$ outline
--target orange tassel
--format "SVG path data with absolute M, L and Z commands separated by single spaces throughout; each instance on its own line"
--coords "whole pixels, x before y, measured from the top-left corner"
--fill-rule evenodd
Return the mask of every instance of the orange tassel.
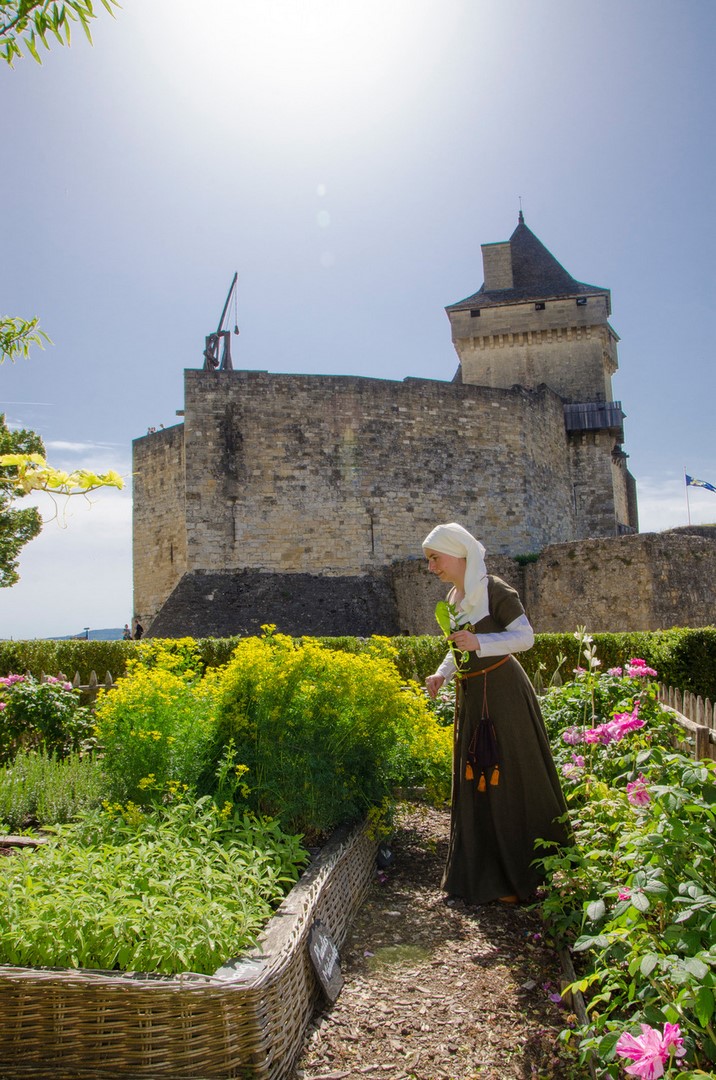
M 474 777 L 473 771 L 470 763 L 469 762 L 466 764 L 465 775 L 465 780 L 472 780 Z
M 483 792 L 486 790 L 486 785 L 484 773 L 480 777 L 478 785 L 478 791 Z
M 495 766 L 490 781 L 491 786 L 497 786 L 499 783 L 499 766 Z

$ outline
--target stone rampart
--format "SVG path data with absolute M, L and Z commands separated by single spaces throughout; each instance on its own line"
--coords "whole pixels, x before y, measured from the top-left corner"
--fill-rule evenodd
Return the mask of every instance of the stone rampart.
M 697 627 L 716 624 L 716 527 L 703 527 L 695 534 L 679 530 L 578 541 L 547 546 L 535 560 L 522 564 L 506 556 L 487 556 L 487 568 L 517 589 L 536 632 L 572 632 L 579 626 L 586 626 L 589 632 L 647 631 L 679 626 Z M 401 631 L 408 634 L 435 633 L 434 606 L 445 594 L 445 587 L 429 574 L 425 564 L 416 559 L 399 563 L 394 567 L 394 583 Z

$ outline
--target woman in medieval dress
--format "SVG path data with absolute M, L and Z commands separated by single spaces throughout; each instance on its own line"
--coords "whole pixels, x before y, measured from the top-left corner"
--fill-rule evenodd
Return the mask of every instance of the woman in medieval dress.
M 569 826 L 560 819 L 567 809 L 553 761 L 537 697 L 524 670 L 512 654 L 529 649 L 535 638 L 516 591 L 502 580 L 486 573 L 483 545 L 458 523 L 437 525 L 422 543 L 430 572 L 453 586 L 446 600 L 451 607 L 455 629 L 450 636 L 451 648 L 436 672 L 425 680 L 428 692 L 433 699 L 445 681 L 456 678 L 456 702 L 450 842 L 442 889 L 472 905 L 498 900 L 510 904 L 530 899 L 542 877 L 532 861 L 546 850 L 534 848 L 537 838 L 562 845 L 570 842 Z

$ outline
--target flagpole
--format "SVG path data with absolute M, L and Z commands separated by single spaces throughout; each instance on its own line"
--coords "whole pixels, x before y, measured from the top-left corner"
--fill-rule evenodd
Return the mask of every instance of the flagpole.
M 688 483 L 686 478 L 688 474 L 687 474 L 685 466 L 684 467 L 685 486 L 686 492 L 687 516 L 687 522 L 689 526 L 691 525 L 690 514 L 690 508 L 688 492 Z

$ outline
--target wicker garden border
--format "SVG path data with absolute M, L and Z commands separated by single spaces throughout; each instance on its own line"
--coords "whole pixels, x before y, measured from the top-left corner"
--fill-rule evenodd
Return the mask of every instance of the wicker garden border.
M 226 964 L 212 976 L 187 973 L 172 977 L 82 970 L 31 969 L 0 965 L 0 1075 L 6 1080 L 31 1076 L 84 1080 L 114 1077 L 237 1080 L 285 1080 L 302 1047 L 304 1034 L 320 994 L 320 985 L 308 953 L 308 936 L 318 918 L 339 949 L 365 895 L 373 873 L 377 844 L 364 825 L 336 831 L 273 915 L 253 951 Z

